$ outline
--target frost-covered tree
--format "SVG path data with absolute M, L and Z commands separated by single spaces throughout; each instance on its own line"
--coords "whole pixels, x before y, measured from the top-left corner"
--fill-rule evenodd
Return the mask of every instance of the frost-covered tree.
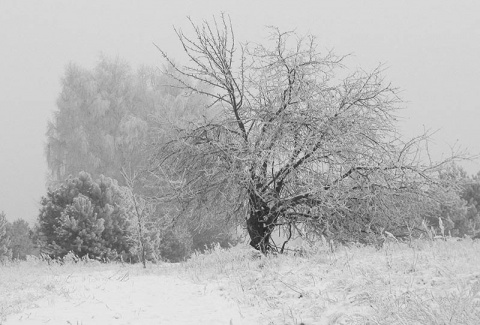
M 10 257 L 11 253 L 10 248 L 9 250 L 10 242 L 7 231 L 8 223 L 4 211 L 0 212 L 0 261 Z
M 9 246 L 11 251 L 12 259 L 18 259 L 25 260 L 28 255 L 32 255 L 34 250 L 34 245 L 32 239 L 32 232 L 29 225 L 24 219 L 18 219 L 13 222 L 9 224 L 7 228 L 7 232 L 10 242 Z
M 237 42 L 229 19 L 223 16 L 212 23 L 192 24 L 192 36 L 176 29 L 179 42 L 186 55 L 186 65 L 175 63 L 165 52 L 161 52 L 176 72 L 170 74 L 184 91 L 204 96 L 208 102 L 203 121 L 177 126 L 175 137 L 168 142 L 158 144 L 156 153 L 151 160 L 151 172 L 160 184 L 168 184 L 170 198 L 183 203 L 183 216 L 197 216 L 199 225 L 207 215 L 215 215 L 218 223 L 230 220 L 245 224 L 253 247 L 265 252 L 275 247 L 271 240 L 271 233 L 279 226 L 288 234 L 293 231 L 323 234 L 352 235 L 365 231 L 381 232 L 384 227 L 399 227 L 409 216 L 404 212 L 412 206 L 421 207 L 435 199 L 437 193 L 448 191 L 449 185 L 438 178 L 438 172 L 445 166 L 445 162 L 429 162 L 423 150 L 427 135 L 407 141 L 397 132 L 396 115 L 401 105 L 397 90 L 384 80 L 381 67 L 370 71 L 344 69 L 345 58 L 330 51 L 320 51 L 316 38 L 272 29 L 268 45 L 242 45 Z
M 102 176 L 96 181 L 86 172 L 80 172 L 78 177 L 70 177 L 57 188 L 49 190 L 46 196 L 42 200 L 40 214 L 38 220 L 38 230 L 45 244 L 53 251 L 55 256 L 62 256 L 71 251 L 80 257 L 85 256 L 100 258 L 115 258 L 121 255 L 125 258 L 131 258 L 130 251 L 132 244 L 130 240 L 131 235 L 130 210 L 124 191 L 113 179 Z
M 57 108 L 47 128 L 47 143 L 45 151 L 52 181 L 62 181 L 70 175 L 75 175 L 82 171 L 86 171 L 97 177 L 102 174 L 123 181 L 119 170 L 138 164 L 137 153 L 146 141 L 149 117 L 156 108 L 155 99 L 158 91 L 159 75 L 152 69 L 145 67 L 133 73 L 127 63 L 102 57 L 93 71 L 82 68 L 72 63 L 68 66 L 62 79 L 62 90 L 57 102 Z
M 480 181 L 478 174 L 470 177 L 465 170 L 456 164 L 453 164 L 441 174 L 441 178 L 450 183 L 458 185 L 457 191 L 450 193 L 425 213 L 425 218 L 429 225 L 440 231 L 439 218 L 443 219 L 442 220 L 445 235 L 460 236 L 466 235 L 473 236 L 480 232 L 480 216 L 479 212 L 480 204 Z

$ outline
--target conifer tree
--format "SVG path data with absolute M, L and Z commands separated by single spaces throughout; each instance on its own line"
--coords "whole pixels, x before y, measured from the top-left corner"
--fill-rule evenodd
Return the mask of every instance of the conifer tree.
M 87 255 L 92 258 L 104 258 L 113 259 L 122 255 L 126 258 L 130 258 L 130 207 L 127 203 L 124 192 L 114 179 L 102 176 L 95 182 L 87 172 L 82 172 L 76 177 L 70 177 L 58 188 L 49 190 L 46 197 L 42 198 L 42 206 L 39 217 L 39 231 L 47 246 L 54 251 L 54 256 L 61 257 L 71 251 L 80 257 Z

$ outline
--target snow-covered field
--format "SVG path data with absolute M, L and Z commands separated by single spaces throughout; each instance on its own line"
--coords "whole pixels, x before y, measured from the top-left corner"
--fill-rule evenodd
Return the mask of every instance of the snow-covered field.
M 147 265 L 146 271 L 138 265 L 103 264 L 93 261 L 72 263 L 61 265 L 34 260 L 0 266 L 0 324 L 184 324 L 382 324 L 480 324 L 480 242 L 460 241 L 415 242 L 411 245 L 392 242 L 377 250 L 371 247 L 341 247 L 332 253 L 325 247 L 312 248 L 305 256 L 292 256 L 262 257 L 245 246 L 238 246 L 228 250 L 215 249 L 206 254 L 195 256 L 185 263 L 173 264 Z

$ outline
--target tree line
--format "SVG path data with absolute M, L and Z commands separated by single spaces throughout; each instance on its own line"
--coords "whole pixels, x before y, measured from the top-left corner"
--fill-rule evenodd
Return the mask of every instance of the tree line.
M 479 231 L 480 176 L 469 176 L 455 163 L 465 155 L 458 152 L 441 161 L 431 161 L 427 145 L 429 133 L 407 140 L 397 131 L 396 116 L 402 105 L 398 90 L 386 81 L 381 67 L 368 71 L 346 68 L 348 57 L 336 55 L 333 51 L 320 51 L 316 38 L 271 28 L 266 44 L 241 44 L 237 42 L 229 17 L 221 16 L 212 22 L 191 23 L 191 35 L 175 29 L 187 59 L 176 61 L 158 47 L 168 65 L 162 70 L 144 66 L 134 72 L 124 61 L 102 57 L 93 71 L 71 64 L 66 68 L 56 109 L 48 126 L 45 152 L 49 170 L 49 189 L 42 202 L 35 234 L 37 242 L 58 258 L 71 251 L 80 256 L 133 261 L 182 260 L 191 253 L 217 243 L 225 246 L 238 242 L 240 234 L 248 236 L 250 245 L 264 253 L 284 251 L 289 239 L 300 236 L 313 242 L 325 237 L 344 242 L 357 241 L 374 244 L 387 232 L 396 236 L 420 236 L 425 226 L 438 227 L 440 222 L 452 236 L 476 235 Z M 275 243 L 270 235 L 277 229 L 283 234 L 283 243 Z
M 50 172 L 49 189 L 46 197 L 42 199 L 42 206 L 38 221 L 38 231 L 43 247 L 47 247 L 54 257 L 63 256 L 71 251 L 80 257 L 85 256 L 106 259 L 121 259 L 131 261 L 160 260 L 177 261 L 185 258 L 194 251 L 201 251 L 216 244 L 226 246 L 237 242 L 233 228 L 218 224 L 212 224 L 206 227 L 191 223 L 178 224 L 173 221 L 175 215 L 181 213 L 182 205 L 178 202 L 169 202 L 161 205 L 152 203 L 152 190 L 147 183 L 148 160 L 156 143 L 167 141 L 159 133 L 175 132 L 169 125 L 200 120 L 204 104 L 200 96 L 189 96 L 173 87 L 165 74 L 155 68 L 142 67 L 134 73 L 128 64 L 120 60 L 102 57 L 93 71 L 83 69 L 73 64 L 68 66 L 62 82 L 62 91 L 57 102 L 57 108 L 48 126 L 45 152 Z

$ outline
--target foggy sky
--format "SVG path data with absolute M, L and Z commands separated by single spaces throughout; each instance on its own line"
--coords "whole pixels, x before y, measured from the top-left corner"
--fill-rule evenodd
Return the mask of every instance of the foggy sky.
M 181 51 L 173 30 L 173 25 L 180 27 L 188 34 L 187 16 L 198 22 L 223 12 L 230 14 L 237 40 L 259 42 L 268 34 L 264 26 L 278 26 L 282 31 L 295 30 L 300 34 L 311 33 L 318 37 L 318 42 L 326 49 L 334 49 L 337 54 L 353 54 L 346 63 L 350 66 L 371 69 L 384 62 L 386 79 L 403 90 L 401 96 L 406 102 L 403 114 L 402 128 L 407 135 L 412 136 L 426 129 L 440 129 L 435 136 L 433 151 L 439 157 L 442 152 L 449 154 L 449 146 L 457 143 L 475 153 L 480 152 L 480 132 L 479 123 L 480 101 L 476 98 L 480 92 L 480 6 L 479 1 L 373 1 L 278 1 L 102 1 L 0 0 L 0 210 L 6 213 L 9 220 L 22 218 L 32 223 L 37 218 L 40 198 L 46 193 L 45 184 L 47 170 L 43 150 L 47 123 L 55 107 L 55 102 L 60 92 L 60 81 L 66 65 L 72 62 L 90 69 L 94 67 L 101 54 L 112 57 L 118 57 L 130 63 L 134 69 L 142 64 L 162 66 L 163 62 L 153 43 L 158 45 L 174 57 L 181 58 Z M 463 165 L 471 173 L 476 173 L 480 168 L 478 162 Z

